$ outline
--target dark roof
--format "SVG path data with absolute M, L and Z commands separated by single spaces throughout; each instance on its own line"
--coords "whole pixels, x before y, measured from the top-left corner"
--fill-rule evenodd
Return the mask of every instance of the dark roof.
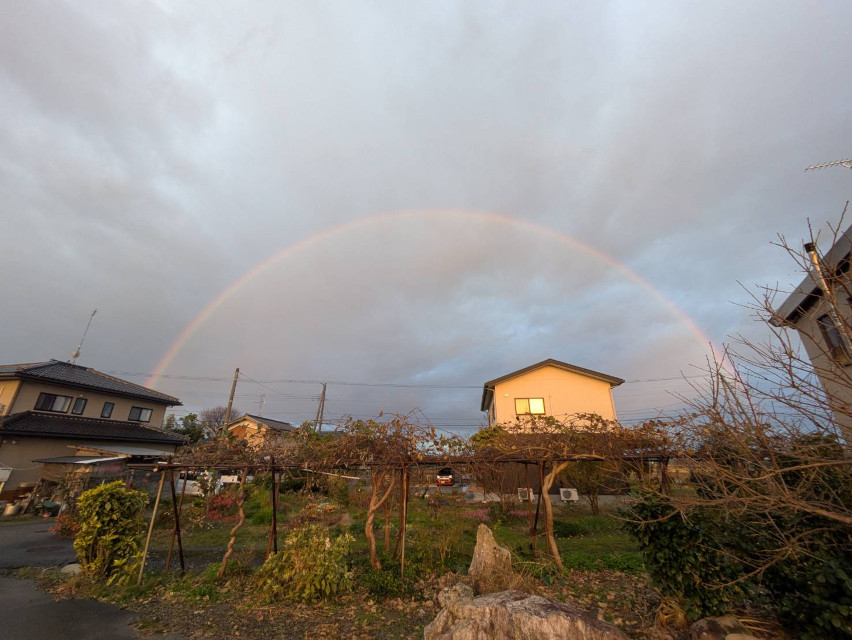
M 775 311 L 775 315 L 769 321 L 774 325 L 779 326 L 785 322 L 796 323 L 802 315 L 812 307 L 823 294 L 813 272 L 809 271 L 807 275 L 798 286 Z M 844 232 L 838 236 L 835 243 L 821 259 L 828 271 L 841 272 L 849 268 L 849 259 L 852 248 L 852 225 Z
M 109 375 L 90 368 L 55 360 L 51 360 L 47 362 L 20 364 L 0 365 L 0 378 L 16 378 L 34 380 L 117 394 L 173 406 L 182 404 L 177 398 Z
M 291 431 L 296 428 L 290 423 L 286 422 L 249 414 L 245 414 L 241 418 L 232 422 L 232 424 L 236 423 L 245 418 L 249 418 L 261 423 L 274 430 L 287 431 Z
M 53 415 L 29 411 L 0 418 L 0 435 L 16 435 L 77 440 L 95 440 L 174 444 L 179 445 L 185 443 L 185 439 L 180 435 L 134 422 L 130 422 L 80 417 L 67 415 Z
M 487 411 L 491 393 L 493 393 L 494 387 L 498 384 L 505 381 L 543 367 L 551 366 L 582 375 L 600 380 L 608 383 L 613 387 L 621 385 L 625 380 L 613 376 L 553 359 L 548 359 L 518 370 L 489 381 L 484 384 L 481 405 L 481 411 Z

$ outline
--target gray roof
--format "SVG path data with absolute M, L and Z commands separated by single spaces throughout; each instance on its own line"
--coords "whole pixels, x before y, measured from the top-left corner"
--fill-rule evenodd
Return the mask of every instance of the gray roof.
M 250 418 L 265 425 L 271 429 L 283 431 L 291 431 L 296 428 L 290 423 L 286 422 L 249 414 L 245 414 L 241 418 L 231 422 L 233 424 L 244 418 Z
M 484 385 L 481 403 L 481 411 L 486 411 L 490 403 L 490 397 L 493 392 L 495 385 L 513 378 L 543 367 L 551 366 L 571 372 L 600 380 L 608 383 L 613 387 L 621 385 L 625 380 L 613 376 L 560 361 L 551 358 L 510 373 L 504 375 L 498 378 L 488 381 Z
M 52 415 L 31 411 L 27 411 L 0 418 L 0 436 L 13 435 L 80 440 L 118 441 L 144 443 L 156 443 L 180 445 L 185 443 L 185 438 L 179 435 L 135 422 L 130 422 L 63 415 Z
M 173 406 L 182 404 L 177 398 L 109 375 L 90 368 L 55 360 L 51 360 L 47 362 L 0 365 L 0 378 L 15 378 L 35 380 L 116 394 Z
M 171 453 L 156 449 L 127 445 L 118 445 L 108 446 L 77 444 L 79 445 L 68 445 L 78 450 L 91 451 L 104 454 L 116 455 L 122 457 L 159 457 L 170 456 Z
M 795 323 L 822 295 L 819 285 L 810 271 L 803 280 L 775 311 L 775 316 L 771 320 L 772 324 L 779 326 L 785 322 Z M 822 256 L 822 261 L 829 270 L 848 268 L 848 261 L 852 247 L 852 225 L 839 235 L 833 246 Z
M 123 460 L 126 458 L 120 457 L 88 456 L 59 456 L 61 457 L 35 459 L 33 462 L 45 463 L 62 464 L 90 465 L 110 461 Z

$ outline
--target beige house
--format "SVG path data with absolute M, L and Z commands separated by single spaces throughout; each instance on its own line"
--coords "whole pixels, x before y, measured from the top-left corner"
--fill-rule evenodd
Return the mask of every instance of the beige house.
M 776 310 L 771 322 L 777 326 L 789 325 L 796 329 L 817 375 L 831 401 L 837 423 L 841 427 L 847 444 L 852 443 L 852 344 L 849 339 L 852 334 L 852 278 L 850 274 L 850 262 L 852 258 L 852 227 L 849 227 L 820 260 L 822 276 L 813 269 L 799 285 Z M 837 303 L 836 309 L 826 301 L 823 291 L 824 286 L 832 286 Z M 816 250 L 815 246 L 806 244 L 806 249 Z
M 20 485 L 33 485 L 40 479 L 41 468 L 35 461 L 76 455 L 73 446 L 136 446 L 172 453 L 185 442 L 181 436 L 161 429 L 166 408 L 182 404 L 176 398 L 89 368 L 65 362 L 51 360 L 39 363 L 0 365 L 0 467 L 8 470 L 9 476 L 2 488 L 5 492 L 16 490 Z
M 484 383 L 480 410 L 487 412 L 488 426 L 526 420 L 536 416 L 551 416 L 559 420 L 569 419 L 578 414 L 597 414 L 608 420 L 616 420 L 616 412 L 611 390 L 625 381 L 619 378 L 552 359 L 548 359 Z
M 228 426 L 229 433 L 237 437 L 245 439 L 251 446 L 260 448 L 266 446 L 285 446 L 289 443 L 295 444 L 292 438 L 292 433 L 295 429 L 293 425 L 289 423 L 259 416 L 245 414 L 241 418 L 231 421 Z

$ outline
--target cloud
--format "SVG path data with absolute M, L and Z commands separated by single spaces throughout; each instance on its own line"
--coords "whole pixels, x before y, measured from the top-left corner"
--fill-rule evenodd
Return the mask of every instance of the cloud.
M 803 174 L 806 164 L 848 156 L 850 87 L 841 61 L 852 58 L 852 45 L 843 29 L 852 11 L 845 3 L 658 4 L 651 9 L 618 2 L 590 5 L 447 2 L 410 6 L 397 3 L 256 3 L 250 10 L 227 3 L 114 5 L 17 3 L 0 26 L 0 195 L 4 249 L 1 261 L 5 317 L 0 347 L 6 361 L 61 357 L 75 347 L 92 307 L 99 308 L 82 360 L 102 369 L 150 373 L 185 327 L 224 289 L 264 260 L 317 235 L 233 295 L 190 340 L 171 366 L 171 373 L 228 378 L 235 365 L 269 380 L 304 379 L 472 386 L 545 357 L 557 357 L 633 379 L 670 377 L 703 360 L 704 346 L 683 320 L 630 277 L 569 244 L 523 227 L 439 214 L 392 218 L 400 212 L 466 210 L 498 214 L 566 234 L 625 265 L 690 317 L 714 342 L 753 325 L 739 303 L 747 298 L 737 283 L 794 282 L 798 276 L 783 254 L 769 244 L 779 231 L 795 240 L 805 235 L 804 219 L 835 220 L 849 194 L 849 175 L 841 169 Z M 478 420 L 478 389 L 338 387 L 329 395 L 336 413 L 419 406 L 446 423 Z M 310 417 L 317 385 L 250 386 L 244 401 L 268 394 L 266 407 L 290 418 Z M 643 411 L 668 403 L 658 383 L 618 390 L 626 411 Z M 162 381 L 190 406 L 207 406 L 226 383 Z M 383 214 L 391 221 L 358 224 L 344 233 L 327 231 Z

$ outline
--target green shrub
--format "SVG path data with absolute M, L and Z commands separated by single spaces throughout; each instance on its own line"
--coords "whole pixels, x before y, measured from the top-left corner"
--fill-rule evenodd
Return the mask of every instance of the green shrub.
M 408 581 L 401 578 L 398 571 L 393 570 L 373 569 L 371 568 L 360 575 L 360 581 L 367 586 L 369 592 L 372 596 L 383 599 L 399 597 L 410 595 L 412 590 Z
M 589 533 L 588 529 L 587 529 L 577 522 L 569 522 L 554 520 L 554 536 L 557 538 L 569 538 L 571 537 L 585 535 Z
M 285 599 L 309 602 L 327 598 L 337 593 L 350 590 L 352 586 L 352 574 L 345 559 L 353 538 L 348 533 L 332 540 L 322 525 L 305 525 L 290 531 L 281 550 L 270 556 L 257 573 L 258 589 L 265 598 L 272 601 Z
M 633 507 L 625 527 L 638 541 L 647 571 L 665 594 L 678 597 L 687 616 L 692 619 L 723 614 L 734 600 L 742 594 L 739 586 L 729 584 L 740 575 L 739 566 L 717 546 L 724 528 L 708 512 L 696 509 L 683 515 L 675 510 L 666 499 L 647 493 Z
M 273 511 L 272 507 L 263 507 L 254 512 L 251 516 L 251 521 L 252 525 L 263 526 L 271 524 Z
M 77 507 L 80 529 L 74 541 L 74 548 L 83 572 L 94 580 L 104 580 L 108 584 L 124 584 L 129 580 L 141 557 L 140 536 L 143 524 L 141 512 L 148 502 L 148 496 L 144 493 L 126 489 L 123 482 L 118 481 L 84 492 L 79 498 Z

